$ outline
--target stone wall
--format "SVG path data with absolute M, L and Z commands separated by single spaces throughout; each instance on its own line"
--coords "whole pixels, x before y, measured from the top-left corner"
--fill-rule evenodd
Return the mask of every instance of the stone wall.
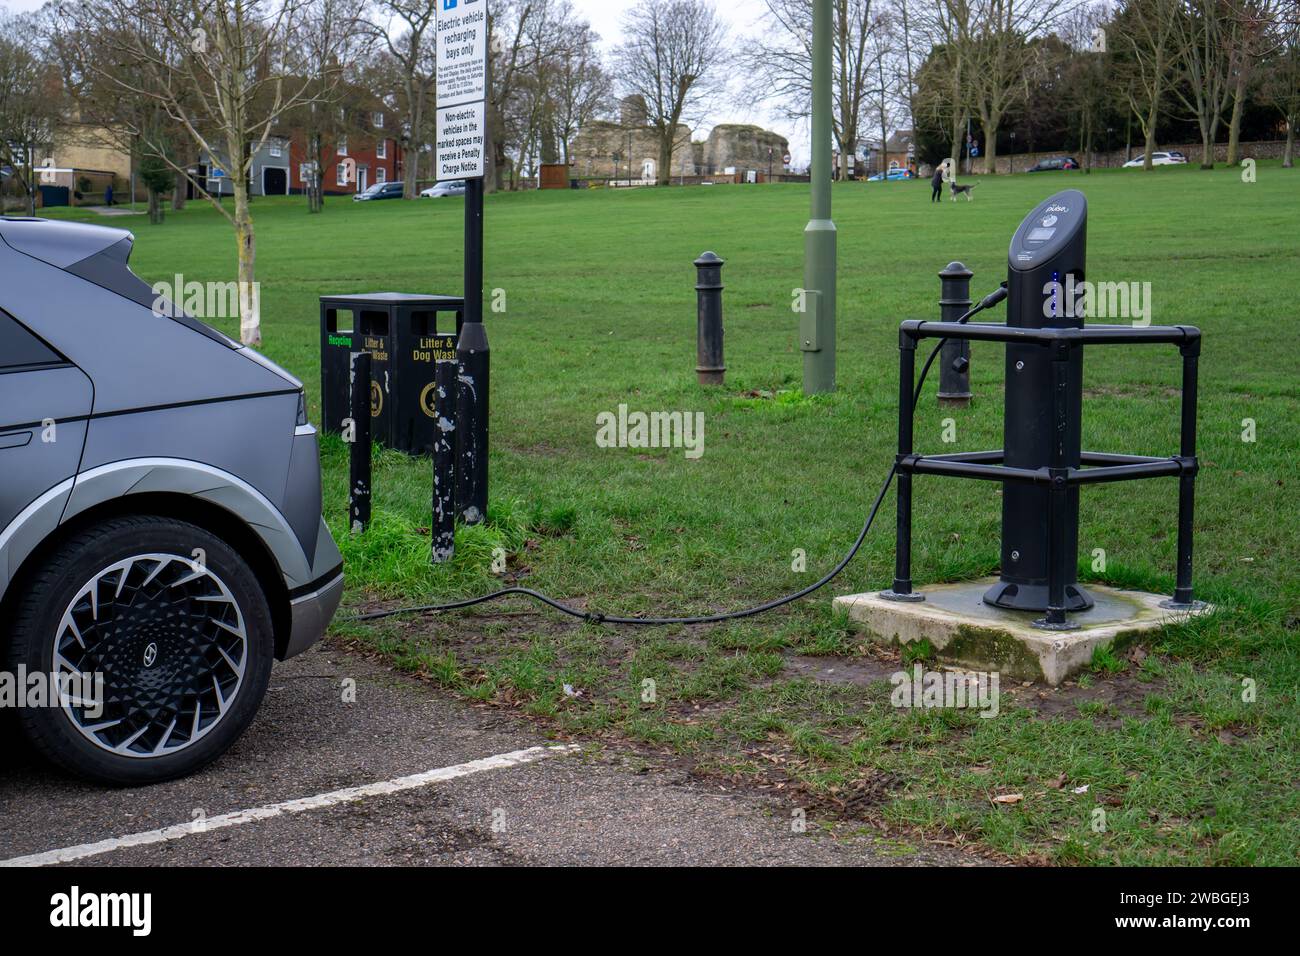
M 769 167 L 769 148 L 771 167 L 774 174 L 784 171 L 783 157 L 789 149 L 787 140 L 778 134 L 754 125 L 722 124 L 714 127 L 703 147 L 703 171 L 708 174 L 721 174 L 724 169 L 732 166 L 738 171 L 750 169 L 766 172 Z
M 714 127 L 706 141 L 692 142 L 689 127 L 678 125 L 670 173 L 672 181 L 701 176 L 720 176 L 725 168 L 733 167 L 739 172 L 753 170 L 766 174 L 769 168 L 769 148 L 771 152 L 771 169 L 775 177 L 785 170 L 783 159 L 789 148 L 787 140 L 778 134 L 753 125 L 723 124 Z M 593 121 L 576 135 L 570 146 L 571 175 L 580 179 L 627 179 L 629 175 L 628 151 L 631 143 L 631 179 L 643 180 L 647 161 L 658 166 L 658 139 L 652 127 L 628 122 Z M 639 104 L 625 101 L 622 105 L 625 118 L 631 120 L 639 115 Z
M 997 167 L 999 174 L 1011 173 L 1013 161 L 1015 171 L 1022 172 L 1035 164 L 1039 159 L 1066 156 L 1074 156 L 1082 165 L 1084 158 L 1081 153 L 1068 150 L 1057 150 L 1048 152 L 1022 153 L 1013 156 L 1001 155 L 997 156 Z M 1238 145 L 1241 158 L 1270 159 L 1281 159 L 1286 142 L 1279 141 L 1244 142 Z M 1187 159 L 1189 165 L 1200 165 L 1203 146 L 1198 142 L 1190 144 L 1158 144 L 1156 152 L 1173 150 L 1181 152 Z M 1102 168 L 1121 166 L 1126 160 L 1125 149 L 1094 153 L 1092 166 Z M 1226 162 L 1227 143 L 1220 143 L 1215 145 L 1215 162 L 1220 163 Z M 1145 151 L 1142 143 L 1134 143 L 1131 156 L 1136 157 Z M 983 169 L 981 157 L 976 157 L 974 164 L 976 171 Z
M 631 179 L 642 180 L 647 162 L 653 163 L 656 171 L 659 163 L 659 141 L 655 129 L 643 126 L 627 126 L 607 121 L 593 121 L 577 134 L 570 145 L 571 172 L 574 177 L 584 179 L 627 179 L 629 174 L 629 142 Z M 678 125 L 671 170 L 671 176 L 696 175 L 695 151 L 690 140 L 690 131 L 685 125 Z M 614 159 L 616 153 L 619 157 L 617 164 Z

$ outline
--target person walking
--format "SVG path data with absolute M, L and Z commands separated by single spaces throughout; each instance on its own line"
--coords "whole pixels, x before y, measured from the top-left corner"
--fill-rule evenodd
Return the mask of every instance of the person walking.
M 945 177 L 945 166 L 942 162 L 936 166 L 932 179 L 931 177 L 932 191 L 932 202 L 941 202 L 942 191 L 942 187 Z

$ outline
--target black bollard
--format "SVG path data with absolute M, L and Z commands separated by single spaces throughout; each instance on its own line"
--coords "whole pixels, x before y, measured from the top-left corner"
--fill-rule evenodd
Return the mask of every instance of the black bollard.
M 434 564 L 451 560 L 454 554 L 455 501 L 454 496 L 455 472 L 455 445 L 457 386 L 457 363 L 453 361 L 438 361 L 435 368 L 436 418 L 432 461 L 433 465 L 432 538 L 431 559 Z
M 943 346 L 939 362 L 940 378 L 938 396 L 940 406 L 963 407 L 970 405 L 972 397 L 970 389 L 970 341 L 950 339 Z M 973 273 L 958 261 L 954 261 L 938 274 L 941 280 L 941 296 L 940 301 L 941 321 L 949 322 L 958 320 L 972 305 L 970 298 L 970 283 Z
M 349 504 L 350 528 L 353 533 L 364 532 L 370 522 L 371 514 L 372 439 L 371 434 L 371 356 L 369 352 L 357 352 L 350 355 L 350 413 L 352 424 L 350 459 Z
M 485 520 L 488 500 L 488 412 L 490 356 L 485 327 L 481 322 L 465 321 L 457 338 L 456 357 L 458 388 L 455 439 L 455 511 L 465 524 L 476 524 Z
M 726 262 L 711 251 L 707 251 L 693 263 L 697 269 L 697 374 L 699 385 L 723 385 L 725 375 L 723 329 L 721 268 Z

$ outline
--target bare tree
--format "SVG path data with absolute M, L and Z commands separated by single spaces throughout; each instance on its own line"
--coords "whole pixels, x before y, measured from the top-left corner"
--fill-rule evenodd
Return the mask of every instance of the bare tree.
M 868 92 L 867 115 L 873 118 L 880 133 L 880 171 L 887 175 L 889 129 L 899 127 L 899 121 L 910 105 L 905 76 L 897 51 L 901 43 L 902 25 L 888 12 L 878 14 L 870 31 L 866 53 L 875 70 L 872 87 Z
M 916 128 L 916 75 L 917 33 L 914 25 L 915 17 L 910 8 L 914 0 L 895 0 L 894 14 L 892 20 L 895 26 L 897 45 L 896 49 L 902 94 L 905 99 L 908 118 L 914 133 Z
M 192 173 L 167 155 L 164 145 L 150 142 L 150 129 L 136 130 L 147 147 L 192 182 L 196 190 L 232 225 L 236 238 L 240 300 L 240 339 L 251 346 L 261 344 L 260 310 L 256 287 L 256 239 L 249 201 L 251 164 L 286 113 L 315 96 L 310 74 L 301 61 L 299 28 L 308 0 L 89 0 L 80 6 L 63 10 L 67 30 L 91 34 L 100 31 L 111 39 L 114 57 L 109 60 L 89 59 L 86 64 L 100 78 L 128 95 L 153 100 L 191 138 L 198 151 L 227 173 L 234 196 L 233 211 L 226 208 Z
M 1197 121 L 1202 140 L 1202 169 L 1214 167 L 1214 148 L 1218 130 L 1233 87 L 1231 76 L 1238 24 L 1230 15 L 1226 0 L 1185 0 L 1180 15 L 1174 17 L 1173 43 L 1183 82 L 1171 86 L 1175 96 Z
M 641 97 L 647 108 L 649 122 L 657 134 L 659 155 L 656 170 L 657 183 L 664 186 L 670 182 L 673 151 L 679 142 L 679 127 L 685 119 L 698 119 L 706 98 L 722 86 L 720 74 L 729 57 L 727 34 L 713 7 L 702 0 L 666 0 L 666 2 L 635 7 L 623 17 L 624 42 L 614 52 L 615 74 L 627 94 Z
M 11 17 L 0 14 L 0 163 L 10 168 L 12 180 L 20 186 L 30 215 L 35 215 L 39 153 L 50 145 L 61 99 L 58 71 L 43 58 L 35 22 L 29 17 Z
M 1145 138 L 1143 170 L 1153 169 L 1153 154 L 1156 148 L 1156 133 L 1164 98 L 1172 84 L 1173 72 L 1177 59 L 1178 20 L 1182 15 L 1181 0 L 1126 0 L 1107 35 L 1108 41 L 1125 54 L 1123 61 L 1128 74 L 1125 89 L 1129 107 L 1138 120 Z
M 973 69 L 974 13 L 970 0 L 939 0 L 930 9 L 921 27 L 931 45 L 930 54 L 917 76 L 924 74 L 924 82 L 918 81 L 918 93 L 914 101 L 917 110 L 941 123 L 950 137 L 950 169 L 956 170 L 961 151 L 964 130 L 972 109 L 969 75 Z
M 566 0 L 498 0 L 489 7 L 489 94 L 487 106 L 488 142 L 485 149 L 489 158 L 485 178 L 485 190 L 494 191 L 500 183 L 502 168 L 515 169 L 509 158 L 510 148 L 517 150 L 530 139 L 528 130 L 519 128 L 521 115 L 532 115 L 531 107 L 519 100 L 534 97 L 539 73 L 566 47 L 566 37 L 561 25 L 572 20 L 572 10 Z
M 883 49 L 881 5 L 870 0 L 832 0 L 832 110 L 833 133 L 838 149 L 841 180 L 849 176 L 869 103 L 874 100 L 878 117 L 882 94 L 881 72 Z M 771 103 L 778 113 L 789 119 L 804 119 L 811 114 L 812 68 L 813 0 L 765 0 L 770 26 L 763 37 L 745 42 L 738 56 L 753 80 L 749 87 L 758 92 L 753 100 Z
M 1250 90 L 1256 82 L 1259 63 L 1275 47 L 1276 37 L 1273 27 L 1285 0 L 1229 0 L 1229 16 L 1236 22 L 1235 41 L 1232 52 L 1231 69 L 1233 79 L 1232 104 L 1226 160 L 1229 165 L 1236 165 L 1239 158 L 1241 125 Z
M 1040 47 L 1030 40 L 1043 37 L 1076 3 L 1072 0 L 976 0 L 971 8 L 971 35 L 966 46 L 970 56 L 966 76 L 975 113 L 979 117 L 984 137 L 984 172 L 996 173 L 997 138 L 1003 119 L 1020 100 L 1024 90 L 1023 76 L 1039 55 Z M 941 4 L 960 1 L 964 6 L 968 0 L 940 0 Z
M 148 77 L 128 62 L 121 62 L 115 51 L 121 40 L 103 25 L 92 31 L 67 31 L 59 9 L 48 7 L 40 12 L 43 34 L 51 59 L 59 64 L 64 92 L 69 102 L 67 131 L 73 130 L 82 144 L 113 150 L 130 156 L 133 182 L 144 186 L 150 224 L 160 224 L 164 221 L 163 194 L 173 192 L 172 209 L 183 209 L 188 179 L 175 168 L 189 165 L 197 158 L 193 142 L 169 116 L 157 97 L 128 91 L 127 87 L 138 89 L 148 85 Z M 108 82 L 91 64 L 113 63 L 114 80 Z M 160 37 L 150 41 L 162 45 Z
M 1101 36 L 1107 22 L 1108 12 L 1104 4 L 1077 7 L 1062 19 L 1059 31 L 1065 44 L 1061 88 L 1063 97 L 1077 125 L 1079 150 L 1082 155 L 1085 172 L 1091 172 L 1098 130 L 1112 93 L 1110 78 L 1110 59 L 1102 44 L 1095 44 L 1093 39 Z
M 1269 59 L 1262 90 L 1263 100 L 1278 111 L 1285 125 L 1285 145 L 1282 164 L 1284 168 L 1293 168 L 1297 125 L 1300 125 L 1300 5 L 1290 0 L 1289 9 L 1283 6 L 1275 20 L 1271 33 L 1274 52 Z
M 582 39 L 590 34 L 589 25 L 577 17 L 569 0 L 535 0 L 514 9 L 517 19 L 505 21 L 503 25 L 512 30 L 508 93 L 503 83 L 498 103 L 497 148 L 501 163 L 511 168 L 511 188 L 520 187 L 526 166 L 530 171 L 538 162 L 555 163 L 564 151 L 560 120 L 562 88 L 568 71 L 568 83 L 574 83 L 573 55 L 580 50 Z M 584 53 L 590 62 L 598 62 L 593 45 Z
M 573 29 L 569 48 L 561 52 L 559 65 L 554 82 L 555 126 L 561 145 L 562 159 L 567 166 L 570 162 L 570 144 L 574 136 L 605 107 L 612 95 L 612 81 L 602 62 L 598 48 L 599 36 L 585 22 Z
M 304 187 L 309 213 L 320 213 L 324 207 L 324 184 L 327 161 L 339 143 L 355 130 L 349 122 L 350 91 L 346 81 L 350 69 L 375 47 L 376 39 L 370 24 L 357 16 L 355 5 L 345 0 L 316 0 L 305 9 L 299 28 L 301 55 L 308 84 L 304 100 L 284 115 L 288 123 L 301 133 L 305 154 Z
M 403 124 L 408 132 L 408 141 L 414 144 L 403 179 L 403 199 L 418 199 L 417 179 L 420 133 L 424 128 L 429 95 L 434 83 L 435 36 L 437 0 L 378 0 L 377 9 L 384 22 L 373 25 L 372 29 L 400 69 Z

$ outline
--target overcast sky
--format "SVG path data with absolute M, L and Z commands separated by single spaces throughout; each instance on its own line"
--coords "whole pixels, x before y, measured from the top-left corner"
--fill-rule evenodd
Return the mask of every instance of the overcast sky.
M 719 103 L 717 110 L 711 110 L 708 119 L 710 124 L 723 123 L 755 123 L 778 132 L 790 141 L 791 151 L 797 158 L 807 159 L 809 151 L 807 130 L 785 120 L 775 119 L 764 111 L 752 112 L 728 103 Z M 608 51 L 619 42 L 621 35 L 620 25 L 624 13 L 646 0 L 570 0 L 600 35 L 604 49 Z M 729 25 L 733 43 L 741 37 L 757 35 L 763 32 L 763 19 L 768 14 L 763 0 L 723 0 L 714 4 L 720 18 Z
M 807 127 L 771 117 L 765 111 L 753 112 L 720 101 L 708 116 L 709 123 L 754 123 L 776 131 L 788 139 L 796 161 L 807 160 L 809 151 Z M 618 43 L 621 35 L 620 22 L 624 12 L 645 0 L 571 0 L 575 7 L 592 25 L 602 38 L 603 47 L 607 51 Z M 766 12 L 763 0 L 723 0 L 715 5 L 720 17 L 729 25 L 733 39 L 762 32 L 761 21 Z M 39 9 L 45 0 L 0 0 L 0 7 L 15 12 Z M 696 130 L 697 138 L 708 130 Z

